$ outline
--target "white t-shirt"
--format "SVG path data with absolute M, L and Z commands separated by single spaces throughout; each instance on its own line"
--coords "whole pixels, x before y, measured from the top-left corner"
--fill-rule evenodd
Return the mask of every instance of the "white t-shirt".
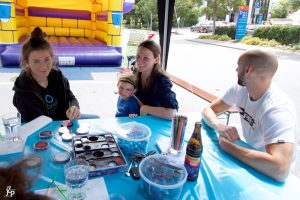
M 235 104 L 238 108 L 240 116 L 243 133 L 246 142 L 258 150 L 265 151 L 265 145 L 275 143 L 285 142 L 294 143 L 295 145 L 293 157 L 292 168 L 293 169 L 296 163 L 297 149 L 296 141 L 298 132 L 297 127 L 297 119 L 296 110 L 290 99 L 278 88 L 274 85 L 271 85 L 270 87 L 261 98 L 256 101 L 251 101 L 248 93 L 246 87 L 241 86 L 236 84 L 227 91 L 222 98 L 222 99 L 226 104 L 231 105 Z

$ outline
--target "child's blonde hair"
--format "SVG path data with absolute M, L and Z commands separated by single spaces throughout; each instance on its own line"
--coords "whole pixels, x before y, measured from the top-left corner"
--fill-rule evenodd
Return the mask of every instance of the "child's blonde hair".
M 124 74 L 120 74 L 118 81 L 118 85 L 120 82 L 125 82 L 129 83 L 134 86 L 135 89 L 137 85 L 136 82 L 136 76 L 132 73 L 122 73 Z

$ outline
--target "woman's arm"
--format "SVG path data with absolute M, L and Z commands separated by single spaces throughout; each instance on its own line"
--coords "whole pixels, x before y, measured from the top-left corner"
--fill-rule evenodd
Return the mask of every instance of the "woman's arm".
M 143 105 L 140 109 L 140 115 L 145 115 L 149 114 L 160 118 L 171 120 L 174 115 L 176 115 L 177 111 L 176 109 L 167 108 L 161 107 L 157 107 L 153 106 Z
M 143 104 L 141 100 L 140 102 L 140 99 L 134 95 L 132 96 L 137 100 L 140 107 L 141 107 L 145 104 Z
M 71 120 L 75 119 L 79 119 L 81 114 L 80 112 L 79 103 L 75 96 L 71 90 L 70 88 L 69 81 L 63 75 L 64 86 L 65 84 L 65 90 L 66 100 L 69 105 L 68 104 L 68 109 L 66 110 L 66 114 L 67 118 Z

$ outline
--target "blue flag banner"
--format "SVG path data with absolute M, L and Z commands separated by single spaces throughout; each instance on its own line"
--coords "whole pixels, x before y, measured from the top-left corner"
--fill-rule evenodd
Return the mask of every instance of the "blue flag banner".
M 247 6 L 240 6 L 239 11 L 238 22 L 237 22 L 235 38 L 236 40 L 240 39 L 244 37 L 246 33 L 247 21 L 248 17 L 249 7 Z

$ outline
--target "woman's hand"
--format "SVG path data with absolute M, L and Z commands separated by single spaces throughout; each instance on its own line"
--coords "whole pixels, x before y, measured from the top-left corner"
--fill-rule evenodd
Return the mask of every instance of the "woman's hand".
M 80 111 L 76 106 L 72 106 L 66 111 L 66 115 L 69 120 L 78 119 L 80 118 Z
M 138 117 L 138 114 L 128 114 L 130 115 L 127 117 L 132 118 Z
M 140 114 L 141 116 L 149 114 L 149 110 L 148 112 L 149 106 L 145 105 L 142 105 L 140 108 Z

